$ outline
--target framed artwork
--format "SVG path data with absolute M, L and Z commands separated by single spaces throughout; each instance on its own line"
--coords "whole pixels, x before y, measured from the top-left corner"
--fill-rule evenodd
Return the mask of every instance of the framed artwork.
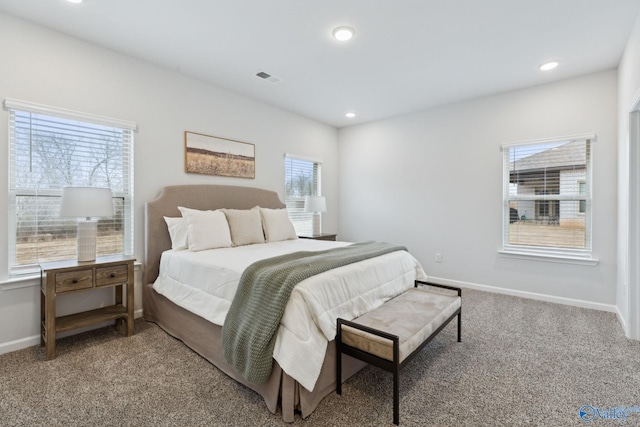
M 185 172 L 190 173 L 255 179 L 255 145 L 248 143 L 186 131 L 185 132 Z

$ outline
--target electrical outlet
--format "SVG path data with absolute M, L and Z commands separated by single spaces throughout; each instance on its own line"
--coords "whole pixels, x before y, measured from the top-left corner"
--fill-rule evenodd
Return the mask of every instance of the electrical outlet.
M 440 253 L 436 253 L 435 256 L 435 262 L 437 263 L 441 263 L 442 261 L 442 254 Z

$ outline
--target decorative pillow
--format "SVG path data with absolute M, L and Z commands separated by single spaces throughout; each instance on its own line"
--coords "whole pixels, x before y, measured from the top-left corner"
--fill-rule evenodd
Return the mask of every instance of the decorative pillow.
M 189 251 L 196 251 L 226 247 L 231 247 L 232 243 L 228 224 L 225 216 L 223 212 L 219 210 L 212 211 L 210 210 L 206 211 L 198 210 L 182 207 L 178 207 L 186 221 L 187 222 Z
M 276 209 L 260 208 L 265 237 L 267 242 L 271 242 L 287 240 L 293 240 L 298 238 L 295 229 L 288 216 L 286 209 Z
M 258 206 L 248 210 L 223 209 L 228 222 L 231 234 L 231 238 L 234 246 L 240 246 L 265 242 L 260 213 Z
M 188 227 L 185 218 L 181 217 L 165 217 L 164 218 L 167 224 L 168 229 L 170 236 L 173 250 L 183 250 L 188 249 Z

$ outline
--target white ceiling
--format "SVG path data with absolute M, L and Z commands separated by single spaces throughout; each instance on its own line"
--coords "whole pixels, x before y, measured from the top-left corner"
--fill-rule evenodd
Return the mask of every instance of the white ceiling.
M 0 0 L 0 10 L 73 36 L 159 65 L 338 128 L 494 93 L 545 83 L 616 67 L 640 9 L 640 0 L 275 0 L 86 0 L 78 5 L 61 0 Z M 351 42 L 338 42 L 331 37 L 332 28 L 347 24 L 357 30 Z M 556 70 L 544 73 L 537 66 L 549 60 L 558 60 L 561 64 Z M 283 80 L 274 85 L 255 76 L 259 71 L 265 71 Z M 348 119 L 343 115 L 348 111 L 357 111 L 357 118 Z

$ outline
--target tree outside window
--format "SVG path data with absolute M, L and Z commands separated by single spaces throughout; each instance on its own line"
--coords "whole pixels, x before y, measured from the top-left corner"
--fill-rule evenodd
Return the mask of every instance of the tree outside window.
M 320 195 L 320 187 L 321 165 L 319 162 L 296 157 L 293 155 L 285 155 L 285 202 L 288 214 L 298 235 L 309 234 L 318 234 L 320 230 L 320 215 L 316 215 L 312 213 L 304 211 L 304 201 L 306 196 Z

